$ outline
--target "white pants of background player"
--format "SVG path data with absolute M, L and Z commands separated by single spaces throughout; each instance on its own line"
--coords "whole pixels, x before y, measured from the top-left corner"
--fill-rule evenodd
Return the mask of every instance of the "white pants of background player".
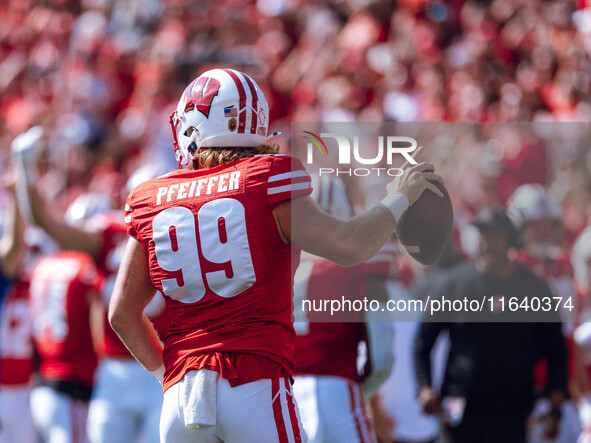
M 0 389 L 0 443 L 11 443 L 15 442 L 24 443 L 38 443 L 38 435 L 33 424 L 30 408 L 30 394 L 31 390 L 29 386 L 10 387 L 2 386 Z
M 375 438 L 370 429 L 364 410 L 363 395 L 358 384 L 340 377 L 324 376 L 297 376 L 294 382 L 294 394 L 301 409 L 302 421 L 310 443 L 328 442 L 343 443 L 374 442 Z
M 159 421 L 163 397 L 162 387 L 156 378 L 135 360 L 104 359 L 99 365 L 95 378 L 95 387 L 89 408 L 88 419 L 88 438 L 91 443 L 133 443 L 139 441 L 140 436 L 143 436 L 142 442 L 149 443 L 159 443 Z
M 31 394 L 31 413 L 35 425 L 44 443 L 83 443 L 87 442 L 86 435 L 86 425 L 88 410 L 88 402 L 74 399 L 47 386 L 40 386 L 33 388 Z
M 208 443 L 212 442 L 239 443 L 290 443 L 307 441 L 299 416 L 298 408 L 292 393 L 288 378 L 270 379 L 262 379 L 232 388 L 229 382 L 211 371 L 202 369 L 198 371 L 190 371 L 183 379 L 165 392 L 160 425 L 161 442 L 166 443 Z M 188 418 L 191 413 L 202 410 L 217 423 L 213 425 L 190 425 L 194 421 Z M 191 386 L 196 372 L 208 371 L 209 386 Z M 198 397 L 191 399 L 191 391 Z

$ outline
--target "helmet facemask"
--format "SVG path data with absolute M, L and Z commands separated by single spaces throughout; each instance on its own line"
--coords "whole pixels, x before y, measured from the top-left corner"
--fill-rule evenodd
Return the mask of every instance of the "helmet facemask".
M 184 116 L 179 117 L 178 112 L 176 111 L 170 116 L 170 121 L 173 131 L 173 141 L 175 154 L 178 164 L 179 169 L 182 169 L 182 166 L 187 165 L 194 159 L 199 149 L 199 139 L 200 133 L 198 129 L 191 125 L 186 124 L 187 120 Z

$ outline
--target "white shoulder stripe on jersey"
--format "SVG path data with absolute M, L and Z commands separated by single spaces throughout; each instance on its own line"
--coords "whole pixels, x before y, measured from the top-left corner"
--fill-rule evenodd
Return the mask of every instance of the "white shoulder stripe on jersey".
M 256 154 L 252 157 L 265 156 L 286 156 L 286 154 Z
M 134 210 L 128 205 L 130 204 L 125 204 L 125 208 L 124 211 L 127 212 L 131 212 Z
M 287 185 L 270 188 L 267 190 L 267 194 L 269 195 L 299 190 L 307 189 L 310 187 L 308 182 L 304 182 L 306 183 L 298 183 Z
M 131 216 L 127 216 L 124 218 L 125 222 L 126 223 L 130 223 L 131 221 Z
M 296 171 L 283 173 L 279 174 L 269 177 L 268 181 L 269 183 L 286 179 L 307 176 L 309 175 L 306 171 L 302 170 L 298 170 Z

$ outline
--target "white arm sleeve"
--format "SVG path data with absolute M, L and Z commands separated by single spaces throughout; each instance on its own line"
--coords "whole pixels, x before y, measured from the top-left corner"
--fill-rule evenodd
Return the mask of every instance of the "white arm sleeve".
M 23 133 L 16 137 L 11 144 L 11 149 L 12 163 L 17 173 L 17 183 L 16 181 L 18 203 L 25 219 L 32 224 L 31 207 L 26 187 L 35 186 L 38 179 L 36 162 L 37 162 L 40 149 L 40 141 L 43 134 L 43 130 L 40 126 L 36 126 Z

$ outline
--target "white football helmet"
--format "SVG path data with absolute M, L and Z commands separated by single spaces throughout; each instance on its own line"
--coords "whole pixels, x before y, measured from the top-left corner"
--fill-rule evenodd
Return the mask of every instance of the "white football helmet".
M 347 220 L 354 215 L 353 206 L 345 185 L 340 178 L 332 175 L 323 175 L 311 174 L 312 190 L 311 196 L 318 204 L 322 210 L 341 220 Z
M 517 188 L 508 201 L 507 210 L 508 215 L 519 232 L 520 246 L 532 256 L 542 260 L 557 257 L 561 252 L 563 230 L 561 208 L 559 203 L 541 184 L 526 184 Z
M 518 187 L 509 199 L 507 206 L 507 213 L 516 228 L 521 230 L 527 221 L 541 219 L 545 218 L 560 221 L 562 218 L 560 203 L 540 184 L 525 184 Z
M 197 151 L 202 147 L 255 147 L 266 142 L 267 138 L 269 109 L 267 101 L 262 91 L 254 80 L 246 74 L 232 69 L 213 69 L 204 73 L 189 84 L 183 93 L 176 109 L 171 116 L 170 120 L 173 132 L 175 153 L 180 168 L 194 158 Z

